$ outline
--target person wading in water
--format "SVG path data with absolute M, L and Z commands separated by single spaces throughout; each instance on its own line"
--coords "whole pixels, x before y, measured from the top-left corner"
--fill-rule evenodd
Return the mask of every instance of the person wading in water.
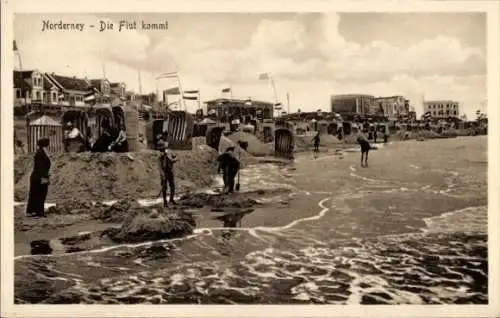
M 44 204 L 47 196 L 49 183 L 49 173 L 51 165 L 50 159 L 44 150 L 50 145 L 50 140 L 47 138 L 40 138 L 37 143 L 38 148 L 35 154 L 33 171 L 30 177 L 30 184 L 28 200 L 26 212 L 28 216 L 39 217 L 45 216 L 44 211 Z
M 234 193 L 235 179 L 240 167 L 240 163 L 238 159 L 234 156 L 234 152 L 235 148 L 233 147 L 228 147 L 225 152 L 221 154 L 218 158 L 219 165 L 218 168 L 218 172 L 223 172 L 224 190 L 225 193 Z
M 177 160 L 176 155 L 166 148 L 168 148 L 168 142 L 163 141 L 158 144 L 158 150 L 163 151 L 159 159 L 159 163 L 161 182 L 161 189 L 164 207 L 168 207 L 166 196 L 167 198 L 167 187 L 171 188 L 170 189 L 170 193 L 169 202 L 174 205 L 178 204 L 174 200 L 175 190 L 174 175 L 173 168 L 174 164 Z
M 369 142 L 365 135 L 362 133 L 360 133 L 357 138 L 357 142 L 360 144 L 361 148 L 361 167 L 367 167 L 368 165 L 367 161 L 368 159 L 368 153 L 371 147 Z M 364 158 L 364 162 L 363 160 Z
M 312 139 L 314 142 L 314 152 L 319 152 L 320 137 L 320 133 L 319 130 L 313 139 Z

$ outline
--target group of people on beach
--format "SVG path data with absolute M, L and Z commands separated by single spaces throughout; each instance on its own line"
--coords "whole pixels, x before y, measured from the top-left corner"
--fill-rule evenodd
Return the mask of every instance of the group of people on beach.
M 361 131 L 357 134 L 356 141 L 360 146 L 361 154 L 361 167 L 368 167 L 368 154 L 371 147 L 369 140 L 371 136 L 374 141 L 375 144 L 377 140 L 377 133 L 375 130 L 370 137 L 367 137 L 367 131 Z M 319 152 L 320 140 L 320 132 L 318 131 L 313 138 L 312 141 L 314 145 L 314 152 Z M 384 143 L 387 143 L 388 139 L 387 134 L 384 134 Z
M 28 216 L 39 218 L 45 216 L 44 207 L 48 192 L 49 184 L 49 174 L 51 166 L 51 161 L 45 150 L 50 146 L 50 138 L 42 137 L 37 142 L 37 149 L 34 156 L 34 163 L 33 170 L 30 177 L 30 183 L 28 199 L 26 210 Z M 175 191 L 174 165 L 178 160 L 175 154 L 169 149 L 169 145 L 162 135 L 160 136 L 157 144 L 157 148 L 161 153 L 158 164 L 161 186 L 161 192 L 164 206 L 167 207 L 169 203 L 173 205 L 177 204 L 174 199 Z M 240 168 L 240 160 L 234 155 L 235 147 L 231 146 L 218 156 L 218 173 L 222 172 L 223 176 L 224 186 L 223 193 L 233 193 L 235 189 L 235 180 Z M 169 196 L 167 202 L 167 192 L 169 190 Z

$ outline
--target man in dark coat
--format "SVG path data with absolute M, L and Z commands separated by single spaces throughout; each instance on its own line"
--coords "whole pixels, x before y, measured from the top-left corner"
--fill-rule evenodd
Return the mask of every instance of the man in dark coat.
M 34 164 L 33 171 L 30 177 L 30 185 L 29 194 L 26 212 L 28 216 L 40 217 L 44 216 L 44 204 L 48 193 L 49 175 L 51 164 L 50 158 L 46 154 L 45 149 L 49 146 L 50 142 L 48 138 L 40 138 L 37 143 L 38 147 L 34 157 Z
M 168 148 L 168 142 L 162 142 L 158 144 L 158 150 L 163 151 L 159 159 L 160 176 L 161 180 L 161 184 L 163 203 L 166 208 L 168 206 L 166 196 L 167 198 L 167 187 L 171 188 L 170 189 L 170 193 L 169 202 L 174 205 L 178 204 L 174 201 L 175 189 L 174 175 L 173 168 L 174 164 L 177 160 L 176 155 L 166 148 Z
M 315 152 L 319 152 L 320 138 L 320 133 L 319 130 L 313 139 L 314 143 L 314 150 Z
M 234 156 L 234 152 L 235 148 L 233 147 L 228 147 L 225 152 L 221 154 L 218 158 L 219 165 L 218 166 L 218 172 L 223 172 L 224 190 L 228 193 L 234 193 L 235 179 L 240 167 L 240 163 L 238 159 Z
M 367 161 L 368 159 L 368 154 L 371 147 L 369 142 L 365 135 L 362 133 L 360 133 L 357 138 L 357 142 L 360 144 L 361 150 L 361 164 L 362 168 L 363 166 L 367 167 L 368 165 Z

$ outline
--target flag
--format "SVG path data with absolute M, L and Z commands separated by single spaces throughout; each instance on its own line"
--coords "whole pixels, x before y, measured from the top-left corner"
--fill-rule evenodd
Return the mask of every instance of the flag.
M 96 98 L 95 92 L 92 91 L 92 92 L 87 93 L 84 97 L 84 101 L 86 102 L 95 100 Z
M 430 120 L 432 116 L 430 111 L 426 112 L 423 116 L 424 120 Z
M 189 96 L 183 95 L 183 99 L 188 100 L 198 100 L 198 96 Z
M 15 40 L 13 42 L 13 51 L 17 52 L 18 50 L 17 44 Z
M 186 94 L 199 94 L 199 90 L 188 90 L 183 92 Z
M 231 92 L 231 88 L 224 88 L 223 90 L 222 88 L 222 93 L 230 93 Z
M 157 76 L 155 79 L 171 78 L 175 78 L 179 76 L 178 75 L 177 72 L 170 72 L 168 73 L 163 73 Z
M 172 87 L 174 88 L 167 89 L 163 91 L 163 94 L 166 95 L 180 95 L 180 92 L 179 87 Z
M 259 75 L 259 80 L 268 80 L 270 78 L 269 73 L 263 73 Z

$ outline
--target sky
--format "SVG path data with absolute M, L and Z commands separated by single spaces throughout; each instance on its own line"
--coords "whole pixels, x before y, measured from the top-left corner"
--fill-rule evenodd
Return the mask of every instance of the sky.
M 477 108 L 486 111 L 486 15 L 482 13 L 370 13 L 200 13 L 116 14 L 17 14 L 14 21 L 14 36 L 21 56 L 23 69 L 34 69 L 77 77 L 102 78 L 104 71 L 108 80 L 126 82 L 128 90 L 139 91 L 138 73 L 140 69 L 143 94 L 178 86 L 174 79 L 155 81 L 157 74 L 175 71 L 179 73 L 183 90 L 200 89 L 202 101 L 222 97 L 221 89 L 231 87 L 235 98 L 249 98 L 274 102 L 275 96 L 270 81 L 259 80 L 259 74 L 269 72 L 274 80 L 277 99 L 286 106 L 286 93 L 290 95 L 290 111 L 330 110 L 330 96 L 336 94 L 369 94 L 377 96 L 405 95 L 418 114 L 422 115 L 422 99 L 452 99 L 461 102 L 461 113 L 472 119 Z M 86 23 L 83 31 L 42 31 L 43 20 L 68 23 Z M 168 30 L 144 30 L 140 28 L 141 21 L 152 23 L 168 22 Z M 137 21 L 138 29 L 117 31 L 120 20 Z M 114 29 L 101 32 L 87 27 L 91 24 L 98 26 L 101 21 L 114 24 Z M 188 109 L 193 110 L 198 106 L 195 102 L 186 101 Z

